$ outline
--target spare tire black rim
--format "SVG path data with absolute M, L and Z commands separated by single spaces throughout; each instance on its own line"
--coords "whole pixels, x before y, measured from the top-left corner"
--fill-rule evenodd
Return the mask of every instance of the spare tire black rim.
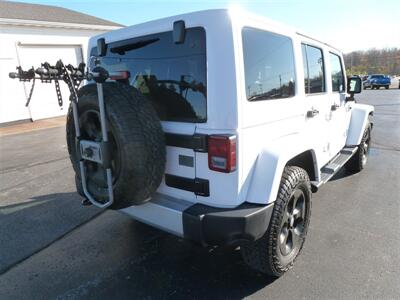
M 304 230 L 306 210 L 306 198 L 304 192 L 298 187 L 292 194 L 288 203 L 285 208 L 285 211 L 283 215 L 279 237 L 279 243 L 280 251 L 283 256 L 286 256 L 294 254 L 300 250 L 301 244 L 303 234 Z
M 85 110 L 80 114 L 81 134 L 82 139 L 91 140 L 97 142 L 101 142 L 102 140 L 100 117 L 99 111 L 95 110 Z M 99 187 L 106 196 L 107 194 L 107 185 L 106 172 L 102 165 L 91 161 L 86 161 L 86 174 L 90 192 L 98 195 Z M 111 167 L 113 178 L 113 185 L 117 180 L 120 169 L 120 157 L 118 144 L 114 135 L 111 126 L 109 125 L 108 137 L 110 142 L 112 156 Z M 90 189 L 91 184 L 94 184 L 97 188 L 97 192 Z

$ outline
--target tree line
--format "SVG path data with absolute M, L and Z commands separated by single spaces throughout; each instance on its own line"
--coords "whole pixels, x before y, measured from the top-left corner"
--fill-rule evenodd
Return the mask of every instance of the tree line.
M 354 51 L 350 53 L 344 54 L 344 58 L 346 69 L 347 75 L 362 74 L 372 74 L 377 73 L 389 75 L 400 75 L 400 48 L 393 48 L 377 49 L 373 48 L 368 50 L 362 51 Z

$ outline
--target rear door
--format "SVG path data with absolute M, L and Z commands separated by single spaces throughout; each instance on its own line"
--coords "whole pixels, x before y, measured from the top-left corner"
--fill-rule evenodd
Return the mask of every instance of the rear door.
M 53 66 L 60 58 L 66 65 L 68 64 L 77 65 L 83 61 L 81 46 L 75 45 L 21 45 L 18 50 L 22 68 L 27 70 L 33 66 L 40 66 L 41 63 L 48 62 Z M 63 104 L 60 108 L 57 101 L 57 96 L 54 84 L 36 84 L 34 90 L 29 107 L 32 120 L 35 120 L 63 115 L 67 113 L 69 102 L 69 91 L 67 85 L 60 81 L 60 86 L 63 99 Z M 28 92 L 30 90 L 32 83 L 25 83 L 25 87 Z
M 177 43 L 173 42 L 173 32 L 169 31 L 137 37 L 112 43 L 108 47 L 107 57 L 102 58 L 102 63 L 111 71 L 129 71 L 130 77 L 127 82 L 136 88 L 151 101 L 161 121 L 163 129 L 166 134 L 167 154 L 165 176 L 158 192 L 182 199 L 195 202 L 198 187 L 195 182 L 196 172 L 196 153 L 204 142 L 204 137 L 195 135 L 197 124 L 205 122 L 207 118 L 206 101 L 206 49 L 205 30 L 201 27 L 186 28 L 184 43 Z M 96 54 L 93 49 L 92 55 Z
M 330 100 L 327 92 L 326 77 L 324 54 L 322 48 L 314 45 L 303 43 L 302 46 L 303 66 L 305 82 L 306 106 L 306 126 L 309 133 L 307 135 L 315 146 L 317 159 L 319 161 L 319 165 L 324 165 L 329 161 L 330 157 L 329 148 L 330 150 L 329 137 L 330 105 Z

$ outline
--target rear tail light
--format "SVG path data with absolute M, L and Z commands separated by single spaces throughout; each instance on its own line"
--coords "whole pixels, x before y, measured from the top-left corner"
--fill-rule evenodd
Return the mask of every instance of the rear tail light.
M 236 152 L 236 135 L 212 135 L 208 137 L 208 161 L 209 169 L 216 171 L 228 173 L 236 170 L 237 159 Z

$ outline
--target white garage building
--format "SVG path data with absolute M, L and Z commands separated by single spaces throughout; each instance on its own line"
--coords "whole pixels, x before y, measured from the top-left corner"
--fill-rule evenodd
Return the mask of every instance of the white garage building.
M 64 101 L 63 108 L 58 106 L 54 84 L 41 84 L 37 80 L 30 105 L 25 107 L 26 102 L 32 83 L 24 83 L 8 78 L 8 73 L 14 71 L 17 65 L 21 65 L 26 70 L 33 66 L 38 67 L 42 63 L 46 61 L 53 65 L 58 59 L 62 59 L 64 63 L 76 65 L 85 60 L 88 38 L 106 31 L 122 28 L 122 25 L 63 8 L 51 6 L 4 1 L 0 1 L 0 124 L 23 120 L 35 120 L 63 115 L 65 115 L 69 104 L 68 95 L 68 90 L 65 84 L 61 82 L 61 87 Z

